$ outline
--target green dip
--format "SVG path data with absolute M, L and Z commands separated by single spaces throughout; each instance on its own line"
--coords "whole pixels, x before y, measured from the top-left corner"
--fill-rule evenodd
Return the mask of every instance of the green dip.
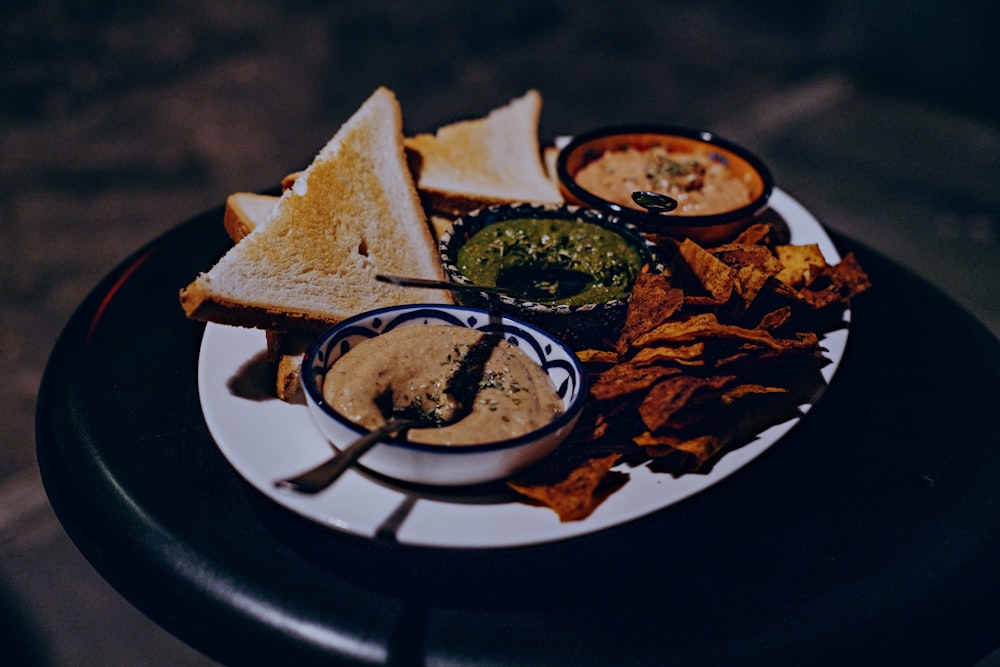
M 593 279 L 580 293 L 557 300 L 544 301 L 552 305 L 563 304 L 573 306 L 604 302 L 627 297 L 636 277 L 642 270 L 644 262 L 638 250 L 619 234 L 601 226 L 581 220 L 556 218 L 515 218 L 494 223 L 473 234 L 458 251 L 455 267 L 474 284 L 496 287 L 498 274 L 505 269 L 527 267 L 542 270 L 554 268 L 582 271 Z

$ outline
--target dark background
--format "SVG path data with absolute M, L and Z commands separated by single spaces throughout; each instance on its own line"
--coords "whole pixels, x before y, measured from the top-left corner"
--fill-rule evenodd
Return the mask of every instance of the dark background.
M 995 334 L 1000 333 L 1000 59 L 996 46 L 1000 4 L 964 1 L 699 2 L 448 2 L 187 2 L 155 0 L 143 2 L 36 2 L 5 10 L 0 27 L 0 353 L 4 377 L 0 411 L 0 592 L 16 642 L 37 649 L 46 665 L 204 664 L 208 661 L 154 626 L 100 579 L 69 542 L 47 504 L 34 461 L 34 400 L 48 353 L 73 309 L 102 276 L 141 245 L 237 191 L 271 188 L 283 174 L 301 168 L 378 85 L 398 94 L 408 132 L 428 131 L 457 118 L 480 116 L 534 86 L 544 97 L 540 134 L 546 139 L 618 122 L 647 121 L 704 127 L 748 146 L 768 161 L 778 183 L 830 227 L 868 244 L 937 285 L 978 317 Z

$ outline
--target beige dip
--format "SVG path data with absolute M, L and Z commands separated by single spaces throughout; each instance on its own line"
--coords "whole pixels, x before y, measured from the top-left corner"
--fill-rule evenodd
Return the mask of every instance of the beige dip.
M 484 335 L 472 329 L 449 325 L 415 325 L 401 327 L 360 343 L 335 362 L 324 378 L 323 399 L 335 410 L 350 420 L 370 430 L 385 423 L 384 413 L 412 407 L 443 421 L 451 418 L 458 403 L 446 392 L 449 380 L 470 348 Z M 409 441 L 445 445 L 474 444 L 510 439 L 541 427 L 563 411 L 563 403 L 547 373 L 520 349 L 501 339 L 487 361 L 479 392 L 468 415 L 448 426 L 413 429 L 408 432 Z
M 606 151 L 603 155 L 582 168 L 574 177 L 579 185 L 599 197 L 623 205 L 644 210 L 630 199 L 633 192 L 643 190 L 665 194 L 677 200 L 679 205 L 672 214 L 686 216 L 714 214 L 729 211 L 748 204 L 752 199 L 749 184 L 731 172 L 726 165 L 701 153 L 668 151 L 664 146 L 654 146 L 644 150 L 633 148 Z

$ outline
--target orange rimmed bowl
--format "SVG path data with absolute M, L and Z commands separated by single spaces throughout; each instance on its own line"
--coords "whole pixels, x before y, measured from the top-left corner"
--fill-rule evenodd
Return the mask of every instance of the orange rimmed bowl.
M 746 148 L 706 130 L 651 124 L 647 125 L 622 125 L 595 129 L 575 136 L 560 151 L 556 165 L 561 192 L 568 202 L 611 213 L 634 225 L 658 242 L 668 238 L 680 240 L 688 238 L 706 245 L 715 245 L 732 239 L 766 209 L 774 186 L 773 177 L 763 161 Z M 721 208 L 688 206 L 694 200 L 689 194 L 692 180 L 669 189 L 650 188 L 640 182 L 634 189 L 662 191 L 678 200 L 678 209 L 668 213 L 654 213 L 641 208 L 625 194 L 636 181 L 627 181 L 629 176 L 614 169 L 623 166 L 623 161 L 611 162 L 608 157 L 621 157 L 631 150 L 632 157 L 647 156 L 656 165 L 648 169 L 658 174 L 669 172 L 675 165 L 684 165 L 685 156 L 695 156 L 707 173 L 745 188 L 745 197 Z M 581 170 L 599 169 L 609 182 L 622 179 L 614 188 L 581 183 Z M 725 184 L 721 181 L 710 181 L 705 177 L 705 184 L 718 183 L 720 187 L 703 198 L 704 203 Z M 664 154 L 677 157 L 675 164 L 667 164 L 662 160 L 674 161 L 672 157 L 663 158 Z M 633 166 L 639 160 L 631 158 Z

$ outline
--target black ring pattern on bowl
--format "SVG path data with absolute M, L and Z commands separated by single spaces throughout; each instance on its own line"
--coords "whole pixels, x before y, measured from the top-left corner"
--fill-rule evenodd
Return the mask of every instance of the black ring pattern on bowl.
M 539 345 L 534 339 L 552 335 L 530 324 L 505 315 L 506 322 L 499 322 L 494 314 L 472 307 L 457 305 L 430 306 L 416 304 L 411 306 L 393 306 L 362 313 L 334 326 L 311 345 L 303 361 L 302 384 L 311 399 L 327 414 L 360 435 L 364 435 L 369 430 L 345 418 L 325 401 L 322 394 L 322 382 L 329 365 L 329 352 L 339 345 L 341 355 L 351 348 L 348 338 L 359 335 L 368 338 L 373 338 L 408 322 L 431 319 L 450 324 L 491 332 L 500 330 L 511 344 L 520 345 L 519 337 L 532 341 L 531 346 L 538 353 L 542 369 L 561 368 L 568 376 L 556 389 L 562 400 L 576 392 L 577 400 L 571 401 L 565 410 L 544 426 L 515 438 L 489 443 L 465 445 L 447 450 L 456 453 L 474 453 L 516 447 L 529 440 L 535 440 L 563 427 L 583 409 L 587 394 L 587 379 L 580 360 L 568 349 L 568 361 L 551 357 L 555 349 L 550 345 Z M 379 443 L 423 451 L 442 452 L 442 445 L 388 439 Z M 398 315 L 373 322 L 374 328 L 355 324 L 383 313 L 387 314 L 402 310 Z
M 475 210 L 456 220 L 448 230 L 441 235 L 438 246 L 441 262 L 450 280 L 459 284 L 474 285 L 456 266 L 457 253 L 462 243 L 481 229 L 495 222 L 520 218 L 545 218 L 578 220 L 594 224 L 618 233 L 638 249 L 650 272 L 660 272 L 664 269 L 657 258 L 657 245 L 653 240 L 641 233 L 637 226 L 609 213 L 572 204 L 542 204 L 523 202 L 490 206 Z M 600 342 L 602 335 L 610 333 L 615 337 L 623 322 L 629 298 L 617 298 L 605 302 L 572 306 L 563 304 L 553 305 L 518 299 L 510 296 L 480 292 L 478 298 L 458 295 L 459 303 L 497 311 L 532 324 L 552 334 L 575 349 L 592 346 Z

